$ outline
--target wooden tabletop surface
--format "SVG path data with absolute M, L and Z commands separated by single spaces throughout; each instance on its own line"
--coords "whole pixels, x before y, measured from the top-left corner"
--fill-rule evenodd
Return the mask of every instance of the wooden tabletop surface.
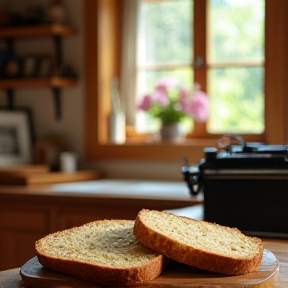
M 264 247 L 273 253 L 279 261 L 280 265 L 279 271 L 271 278 L 268 281 L 256 287 L 262 287 L 269 288 L 267 287 L 280 288 L 288 288 L 288 240 L 272 239 L 263 239 Z M 0 288 L 14 288 L 25 287 L 21 279 L 20 273 L 20 268 L 13 269 L 0 272 Z M 59 286 L 55 283 L 54 283 L 52 288 L 65 288 L 59 284 Z M 202 287 L 198 285 L 197 287 Z

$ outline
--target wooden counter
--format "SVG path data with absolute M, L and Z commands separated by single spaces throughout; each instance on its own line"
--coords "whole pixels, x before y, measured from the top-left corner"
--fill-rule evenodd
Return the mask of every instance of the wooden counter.
M 256 286 L 259 288 L 264 287 L 266 288 L 271 287 L 276 288 L 284 288 L 288 287 L 288 240 L 280 240 L 272 239 L 268 240 L 263 239 L 264 243 L 264 247 L 272 252 L 276 257 L 279 261 L 280 265 L 279 271 L 273 277 L 269 279 L 262 284 Z M 25 287 L 22 281 L 19 273 L 20 269 L 18 268 L 8 270 L 6 271 L 0 272 L 0 288 L 16 288 Z M 175 285 L 172 287 L 177 287 L 176 283 L 172 283 L 174 279 L 171 279 L 171 284 Z M 192 285 L 188 287 L 202 287 L 197 284 L 196 286 Z M 53 286 L 54 288 L 59 287 L 55 282 Z M 245 284 L 245 288 L 252 287 Z M 236 286 L 239 288 L 244 286 Z M 213 287 L 212 285 L 208 287 Z
M 179 182 L 170 182 L 114 180 L 97 180 L 95 181 L 81 182 L 65 184 L 18 186 L 0 186 L 0 271 L 22 266 L 28 260 L 35 255 L 35 241 L 50 233 L 80 225 L 92 221 L 102 219 L 134 219 L 142 208 L 161 210 L 166 210 L 190 206 L 201 203 L 203 199 L 201 196 L 191 197 L 185 183 Z

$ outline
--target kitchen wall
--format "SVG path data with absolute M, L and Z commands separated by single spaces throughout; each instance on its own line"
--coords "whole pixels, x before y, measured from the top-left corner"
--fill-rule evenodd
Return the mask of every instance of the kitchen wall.
M 177 162 L 166 163 L 156 162 L 113 161 L 95 161 L 91 163 L 87 163 L 84 158 L 84 97 L 85 89 L 83 80 L 85 76 L 83 57 L 83 50 L 84 28 L 83 24 L 84 16 L 84 2 L 81 0 L 62 0 L 67 14 L 68 23 L 77 28 L 79 32 L 76 37 L 71 37 L 63 38 L 63 51 L 64 63 L 70 65 L 76 70 L 79 75 L 79 80 L 77 86 L 72 88 L 66 88 L 62 90 L 62 116 L 61 120 L 55 119 L 55 114 L 53 98 L 50 90 L 46 88 L 31 88 L 15 90 L 15 107 L 31 107 L 33 114 L 33 120 L 36 137 L 52 132 L 64 135 L 69 143 L 70 149 L 80 154 L 80 158 L 83 166 L 91 168 L 98 168 L 104 171 L 108 177 L 115 178 L 130 178 L 160 180 L 182 180 L 181 167 L 181 159 Z M 16 51 L 19 56 L 29 53 L 36 53 L 41 54 L 49 53 L 53 47 L 53 41 L 49 38 L 19 40 L 15 41 L 15 47 Z M 6 105 L 6 99 L 0 90 L 0 105 Z M 31 2 L 28 0 L 23 0 L 20 5 Z M 11 0 L 16 2 L 20 4 L 18 0 Z

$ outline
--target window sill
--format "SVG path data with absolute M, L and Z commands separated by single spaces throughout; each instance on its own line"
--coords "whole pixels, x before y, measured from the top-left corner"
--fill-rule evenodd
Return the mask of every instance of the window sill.
M 181 161 L 184 156 L 192 163 L 198 163 L 204 156 L 203 150 L 207 147 L 218 147 L 218 142 L 224 135 L 207 135 L 208 137 L 191 137 L 194 135 L 189 135 L 184 139 L 171 141 L 167 140 L 159 140 L 149 141 L 152 135 L 134 134 L 134 138 L 130 133 L 125 143 L 121 144 L 118 144 L 103 140 L 104 141 L 97 141 L 94 137 L 94 145 L 92 141 L 88 142 L 87 153 L 87 160 L 124 160 L 147 161 Z M 241 135 L 246 142 L 266 142 L 263 134 L 259 135 L 249 135 Z
M 128 141 L 123 144 L 119 144 L 107 143 L 99 144 L 86 156 L 90 160 L 119 160 L 164 161 L 181 161 L 183 156 L 187 157 L 190 162 L 198 162 L 203 156 L 203 149 L 206 147 L 216 147 L 217 143 L 215 139 L 184 139 L 186 140 L 172 141 L 146 142 Z

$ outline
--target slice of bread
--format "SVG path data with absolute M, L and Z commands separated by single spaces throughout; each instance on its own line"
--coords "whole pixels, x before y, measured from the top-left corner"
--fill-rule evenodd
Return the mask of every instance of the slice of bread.
M 167 264 L 168 260 L 165 256 L 153 251 L 139 243 L 133 234 L 134 221 L 126 220 L 102 220 L 88 223 L 82 226 L 65 230 L 51 234 L 37 241 L 35 246 L 39 262 L 45 267 L 55 271 L 74 276 L 87 280 L 106 285 L 131 285 L 153 279 L 159 275 Z
M 246 236 L 237 229 L 226 227 L 211 223 L 192 219 L 185 217 L 174 215 L 170 213 L 143 209 L 139 213 L 136 219 L 134 229 L 134 233 L 139 242 L 148 247 L 165 255 L 174 260 L 203 269 L 222 274 L 231 275 L 240 275 L 249 273 L 256 270 L 260 266 L 263 254 L 263 245 L 261 240 L 255 237 Z

